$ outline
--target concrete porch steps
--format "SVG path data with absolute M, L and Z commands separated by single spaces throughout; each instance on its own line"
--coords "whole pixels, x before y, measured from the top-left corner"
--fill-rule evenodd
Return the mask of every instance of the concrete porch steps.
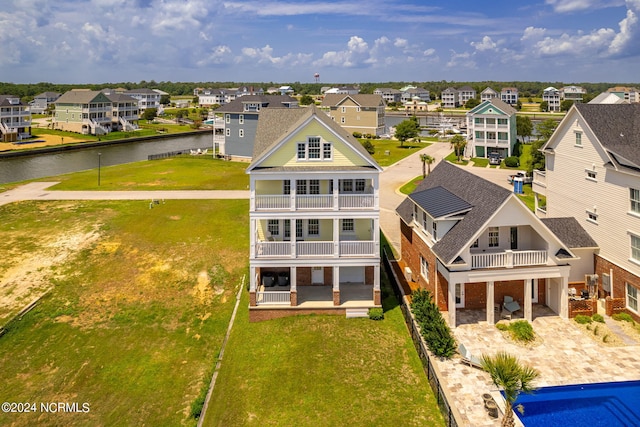
M 350 309 L 346 309 L 346 318 L 368 318 L 369 316 L 369 309 L 367 308 L 352 308 Z

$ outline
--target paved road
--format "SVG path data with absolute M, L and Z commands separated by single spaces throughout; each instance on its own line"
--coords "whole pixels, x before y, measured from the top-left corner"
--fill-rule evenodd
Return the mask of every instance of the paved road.
M 235 191 L 213 190 L 184 190 L 170 191 L 166 190 L 150 191 L 56 191 L 47 189 L 57 183 L 53 182 L 33 182 L 0 194 L 0 205 L 6 204 L 22 200 L 142 200 L 163 199 L 167 200 L 240 199 L 249 198 L 249 191 L 243 190 Z M 432 169 L 451 152 L 450 144 L 446 142 L 437 142 L 384 169 L 380 178 L 380 227 L 389 241 L 399 253 L 400 249 L 400 231 L 399 218 L 395 212 L 398 205 L 407 197 L 399 192 L 399 188 L 409 181 L 422 174 L 422 163 L 420 159 L 420 154 L 428 154 L 435 158 L 435 163 L 431 165 Z M 479 168 L 468 166 L 467 170 L 507 188 L 511 188 L 507 181 L 507 177 L 513 171 L 488 168 Z

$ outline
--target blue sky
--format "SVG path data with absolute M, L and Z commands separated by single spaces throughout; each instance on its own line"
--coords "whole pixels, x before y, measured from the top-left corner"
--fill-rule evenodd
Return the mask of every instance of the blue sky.
M 506 81 L 519 80 L 573 83 L 586 82 L 636 82 L 640 80 L 640 0 L 497 0 L 482 2 L 475 0 L 431 1 L 325 0 L 3 0 L 0 17 L 0 81 L 18 83 L 52 82 L 59 83 L 89 83 L 158 81 L 313 82 L 315 73 L 319 73 L 321 82 L 344 83 L 402 81 Z

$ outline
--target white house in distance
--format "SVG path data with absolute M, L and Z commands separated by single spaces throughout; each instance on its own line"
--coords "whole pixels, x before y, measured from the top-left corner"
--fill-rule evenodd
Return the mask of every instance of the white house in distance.
M 513 150 L 517 140 L 516 117 L 516 110 L 511 106 L 496 98 L 485 101 L 466 113 L 466 117 L 468 137 L 468 143 L 466 151 L 471 157 L 481 157 L 486 158 L 490 152 L 498 152 L 503 159 L 513 155 Z
M 5 142 L 15 142 L 22 139 L 31 137 L 31 113 L 27 105 L 22 102 L 18 96 L 8 95 L 0 95 L 0 141 Z
M 547 102 L 548 107 L 548 111 L 553 112 L 561 111 L 560 110 L 561 94 L 559 90 L 554 87 L 548 87 L 543 90 L 543 94 L 542 98 L 543 102 Z
M 289 109 L 265 109 L 260 115 L 254 148 L 253 160 L 247 170 L 250 177 L 250 317 L 252 321 L 305 313 L 348 314 L 353 309 L 365 316 L 369 308 L 380 306 L 379 175 L 382 169 L 356 139 L 325 114 L 313 107 Z
M 534 172 L 533 190 L 536 194 L 536 213 L 542 217 L 575 217 L 583 228 L 592 236 L 600 248 L 595 257 L 594 273 L 598 275 L 598 294 L 600 298 L 611 297 L 607 301 L 607 314 L 624 310 L 640 321 L 640 308 L 638 302 L 640 291 L 640 104 L 574 104 L 548 141 L 542 148 L 546 161 L 546 172 Z M 546 199 L 546 206 L 539 202 Z

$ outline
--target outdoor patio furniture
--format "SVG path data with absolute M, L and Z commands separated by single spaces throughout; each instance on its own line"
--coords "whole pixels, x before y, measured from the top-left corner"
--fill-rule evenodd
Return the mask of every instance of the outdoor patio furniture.
M 474 367 L 482 369 L 482 362 L 480 358 L 474 355 L 461 343 L 459 346 L 458 350 L 462 357 L 463 362 L 468 364 L 470 367 Z
M 510 296 L 504 296 L 503 308 L 511 314 L 521 309 L 521 308 L 517 301 L 513 300 L 514 299 Z

